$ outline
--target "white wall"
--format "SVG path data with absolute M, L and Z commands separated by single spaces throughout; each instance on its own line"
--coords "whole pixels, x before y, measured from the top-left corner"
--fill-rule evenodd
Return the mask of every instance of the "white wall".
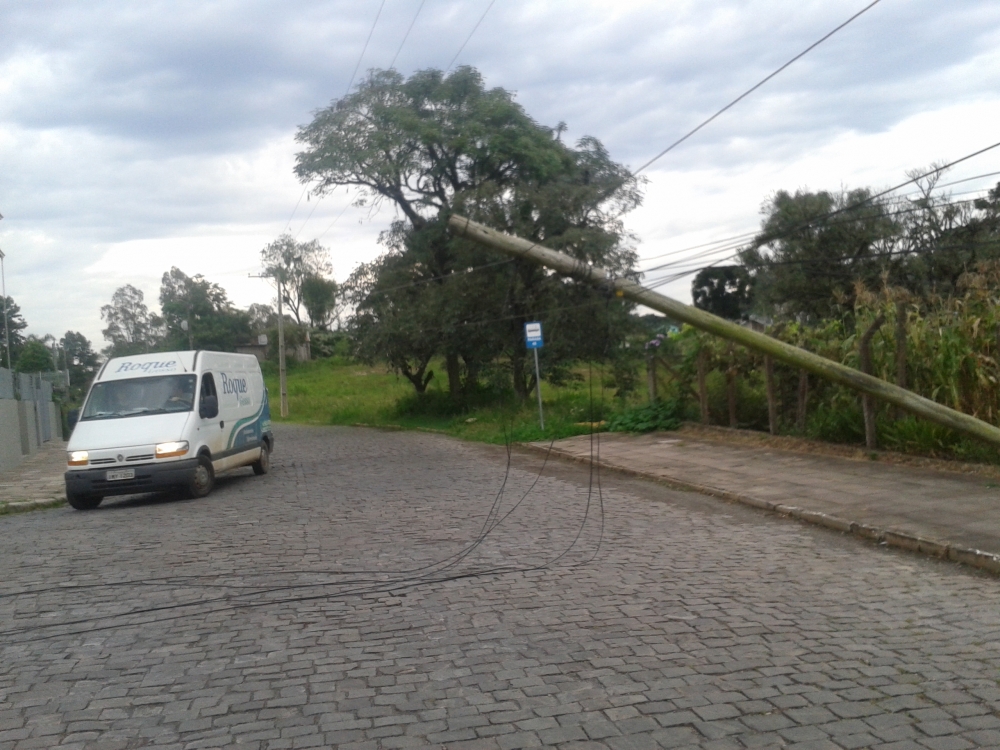
M 19 401 L 3 399 L 0 402 L 0 471 L 7 471 L 17 466 L 22 459 L 21 433 L 19 424 L 18 407 Z

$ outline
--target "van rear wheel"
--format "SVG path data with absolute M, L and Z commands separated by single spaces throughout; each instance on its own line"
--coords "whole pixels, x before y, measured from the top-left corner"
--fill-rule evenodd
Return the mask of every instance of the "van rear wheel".
M 72 508 L 83 511 L 96 509 L 100 505 L 103 500 L 103 496 L 87 495 L 80 495 L 75 493 L 67 492 L 67 501 Z
M 203 455 L 198 457 L 198 464 L 189 483 L 188 491 L 191 497 L 196 499 L 207 496 L 211 491 L 214 485 L 214 470 L 210 459 Z
M 263 475 L 268 473 L 270 468 L 269 449 L 267 443 L 262 443 L 260 456 L 258 460 L 252 464 L 252 468 L 256 476 L 257 475 Z

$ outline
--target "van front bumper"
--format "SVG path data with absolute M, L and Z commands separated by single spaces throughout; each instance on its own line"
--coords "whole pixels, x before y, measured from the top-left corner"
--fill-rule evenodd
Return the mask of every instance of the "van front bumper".
M 159 463 L 143 464 L 133 466 L 82 470 L 65 472 L 66 492 L 78 496 L 107 496 L 153 492 L 166 489 L 184 487 L 188 485 L 198 464 L 198 458 Z M 107 481 L 107 473 L 122 468 L 135 469 L 135 478 Z

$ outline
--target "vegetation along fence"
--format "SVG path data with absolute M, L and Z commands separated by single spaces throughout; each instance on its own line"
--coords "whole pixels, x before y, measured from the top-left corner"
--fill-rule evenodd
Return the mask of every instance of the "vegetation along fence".
M 841 317 L 816 324 L 782 323 L 769 327 L 768 335 L 870 374 L 996 426 L 1000 418 L 1000 263 L 988 262 L 961 277 L 958 294 L 917 299 L 901 290 L 886 287 L 876 292 L 858 287 L 854 308 Z M 706 423 L 798 434 L 840 442 L 865 442 L 868 448 L 884 447 L 938 455 L 983 458 L 975 445 L 934 424 L 908 418 L 904 410 L 886 405 L 740 346 L 685 327 L 679 334 L 658 336 L 647 344 L 647 388 L 651 399 L 686 398 L 698 406 L 695 417 Z

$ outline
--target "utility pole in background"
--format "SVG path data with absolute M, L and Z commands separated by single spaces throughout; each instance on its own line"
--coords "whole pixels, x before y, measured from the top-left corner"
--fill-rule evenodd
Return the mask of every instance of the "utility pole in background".
M 280 414 L 283 418 L 288 416 L 287 386 L 286 379 L 286 363 L 284 337 L 283 314 L 283 283 L 279 272 L 275 274 L 261 274 L 257 275 L 249 274 L 249 278 L 267 278 L 276 280 L 278 291 L 278 344 L 279 374 Z
M 9 323 L 7 305 L 7 299 L 5 287 L 5 279 L 4 266 L 3 261 L 6 255 L 0 249 L 0 293 L 3 299 L 3 316 L 5 336 L 5 346 L 7 357 L 7 369 L 12 370 Z
M 287 390 L 286 383 L 286 364 L 283 323 L 283 285 L 280 276 L 277 278 L 278 290 L 278 333 L 279 341 L 278 345 L 279 359 L 279 380 L 280 402 L 280 413 L 283 418 L 288 416 Z

